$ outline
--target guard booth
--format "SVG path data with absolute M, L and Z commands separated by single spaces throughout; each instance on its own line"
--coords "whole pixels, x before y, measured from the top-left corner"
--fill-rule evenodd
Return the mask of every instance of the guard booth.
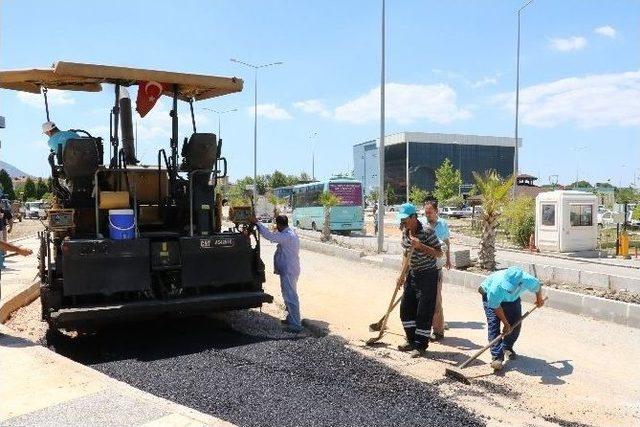
M 544 192 L 537 195 L 536 200 L 536 221 L 535 234 L 536 246 L 540 251 L 561 252 L 572 252 L 596 250 L 598 233 L 596 216 L 598 204 L 597 195 L 588 192 L 559 190 L 550 192 Z

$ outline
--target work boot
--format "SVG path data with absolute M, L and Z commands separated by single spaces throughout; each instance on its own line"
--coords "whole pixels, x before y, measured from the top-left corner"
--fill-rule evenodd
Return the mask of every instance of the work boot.
M 512 349 L 505 349 L 504 351 L 505 357 L 509 360 L 514 360 L 518 357 L 517 356 L 516 352 Z
M 502 360 L 497 358 L 493 358 L 491 364 L 492 369 L 495 371 L 499 371 L 501 370 L 503 366 L 503 362 Z
M 398 350 L 404 352 L 408 352 L 412 350 L 414 348 L 412 344 L 407 341 L 406 341 L 402 344 L 398 345 Z
M 414 349 L 409 353 L 411 358 L 418 358 L 425 357 L 426 355 L 426 349 Z
M 443 339 L 445 334 L 441 333 L 432 332 L 430 336 L 430 341 L 438 341 Z

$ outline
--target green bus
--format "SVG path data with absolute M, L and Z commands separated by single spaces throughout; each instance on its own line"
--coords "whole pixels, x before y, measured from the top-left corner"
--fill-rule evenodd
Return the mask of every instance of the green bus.
M 291 202 L 293 211 L 292 215 L 293 223 L 297 228 L 317 230 L 322 230 L 324 223 L 324 209 L 318 200 L 320 195 L 326 191 L 336 195 L 340 200 L 340 204 L 332 208 L 330 215 L 330 230 L 333 232 L 348 233 L 352 231 L 361 231 L 364 226 L 364 213 L 362 185 L 358 180 L 347 178 L 333 178 L 327 181 L 297 185 L 292 187 Z

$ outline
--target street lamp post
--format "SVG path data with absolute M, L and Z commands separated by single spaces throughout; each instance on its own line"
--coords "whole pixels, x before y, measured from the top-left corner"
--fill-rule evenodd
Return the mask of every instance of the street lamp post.
M 232 58 L 229 60 L 231 61 L 254 69 L 254 172 L 253 176 L 254 180 L 253 191 L 254 200 L 258 199 L 257 198 L 257 79 L 258 69 L 263 68 L 270 66 L 279 65 L 283 64 L 283 62 L 277 62 L 259 65 L 255 65 Z
M 519 163 L 518 165 L 518 140 L 519 106 L 519 90 L 520 68 L 520 39 L 521 17 L 521 12 L 534 0 L 529 0 L 517 11 L 517 55 L 516 78 L 516 91 L 515 114 L 515 136 L 514 147 L 515 145 L 514 154 L 514 176 L 517 181 Z M 513 197 L 515 200 L 517 183 L 514 183 L 513 190 Z
M 238 109 L 236 108 L 220 111 L 206 107 L 203 107 L 203 110 L 206 110 L 217 114 L 218 116 L 218 139 L 222 138 L 221 137 L 221 115 L 232 112 L 236 112 Z
M 312 170 L 311 168 L 312 174 L 312 181 L 315 181 L 315 160 L 314 143 L 313 139 L 319 134 L 317 132 L 313 132 L 313 133 L 309 135 L 310 145 L 311 143 L 312 159 Z
M 384 246 L 384 201 L 385 191 L 384 184 L 385 148 L 384 144 L 385 118 L 385 0 L 382 0 L 381 36 L 381 75 L 380 98 L 380 130 L 379 153 L 379 186 L 378 209 L 378 237 L 377 241 L 378 245 L 378 253 L 382 253 Z

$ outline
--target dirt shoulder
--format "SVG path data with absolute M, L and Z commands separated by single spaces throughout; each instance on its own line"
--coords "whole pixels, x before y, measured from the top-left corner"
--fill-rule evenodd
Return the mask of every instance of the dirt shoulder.
M 445 318 L 450 327 L 443 342 L 431 344 L 428 358 L 415 360 L 394 349 L 404 340 L 397 310 L 391 317 L 390 329 L 380 345 L 372 348 L 363 344 L 371 336 L 366 326 L 380 318 L 387 306 L 396 274 L 390 270 L 306 251 L 301 252 L 302 273 L 298 285 L 303 316 L 327 325 L 330 331 L 345 338 L 353 348 L 406 374 L 437 387 L 441 393 L 458 403 L 485 416 L 489 424 L 526 425 L 635 425 L 640 419 L 640 373 L 627 367 L 634 366 L 636 355 L 640 353 L 640 330 L 586 318 L 547 308 L 541 310 L 528 318 L 516 348 L 520 358 L 507 364 L 505 371 L 496 376 L 488 365 L 490 358 L 486 353 L 466 371 L 474 380 L 470 387 L 444 378 L 445 368 L 459 364 L 486 343 L 485 316 L 477 293 L 458 286 L 449 286 L 444 293 Z M 275 296 L 277 303 L 262 308 L 275 316 L 283 314 L 278 278 L 269 274 L 266 289 Z M 273 247 L 265 245 L 263 258 L 269 272 Z

